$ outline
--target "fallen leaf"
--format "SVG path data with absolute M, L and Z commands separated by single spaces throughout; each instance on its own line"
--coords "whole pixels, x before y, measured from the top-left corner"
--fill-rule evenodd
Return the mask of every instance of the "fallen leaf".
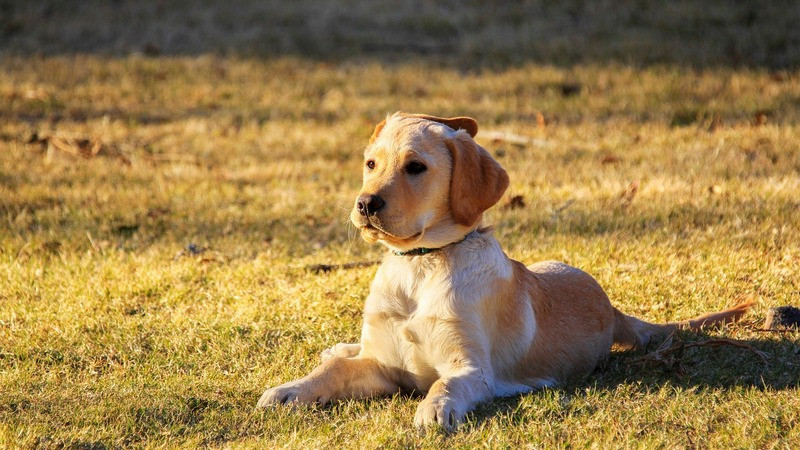
M 622 159 L 618 156 L 614 154 L 611 153 L 604 155 L 601 161 L 601 165 L 614 164 L 622 161 Z
M 544 115 L 541 112 L 537 111 L 536 114 L 536 120 L 538 128 L 542 129 L 546 127 L 546 123 Z
M 76 138 L 56 136 L 46 137 L 38 137 L 36 138 L 43 142 L 47 142 L 47 151 L 48 157 L 52 157 L 56 153 L 65 154 L 74 157 L 81 157 L 87 159 L 93 158 L 102 155 L 118 158 L 126 165 L 131 165 L 131 160 L 115 147 L 105 144 L 98 139 Z
M 722 120 L 718 115 L 714 115 L 708 122 L 706 129 L 709 133 L 715 131 L 720 128 L 723 124 Z
M 151 219 L 156 219 L 170 212 L 170 210 L 166 208 L 152 208 L 147 211 L 146 216 Z
M 524 208 L 526 205 L 524 198 L 521 194 L 513 196 L 505 203 L 504 208 L 509 209 L 515 209 Z
M 91 158 L 97 156 L 103 147 L 102 143 L 99 141 L 92 141 L 88 139 L 75 139 L 60 137 L 52 137 L 50 140 L 52 147 L 62 152 L 75 156 L 79 156 L 85 158 Z
M 45 252 L 51 254 L 55 254 L 59 253 L 62 247 L 62 242 L 56 240 L 44 242 L 41 246 L 41 249 Z
M 481 138 L 490 140 L 494 145 L 506 143 L 523 147 L 529 145 L 532 141 L 532 139 L 515 133 L 500 131 L 493 131 L 485 131 L 481 134 Z
M 223 264 L 228 262 L 228 257 L 220 252 L 216 251 L 208 251 L 202 255 L 197 257 L 197 262 L 202 264 L 206 264 L 214 262 Z
M 487 140 L 496 146 L 502 144 L 510 144 L 521 148 L 530 146 L 542 148 L 555 146 L 552 142 L 544 139 L 527 137 L 522 135 L 504 131 L 487 130 L 480 133 L 478 138 Z
M 118 226 L 114 228 L 114 232 L 125 237 L 130 237 L 139 229 L 140 225 L 138 224 L 124 224 Z
M 789 77 L 788 73 L 785 71 L 780 71 L 776 72 L 773 72 L 770 76 L 771 79 L 776 82 L 783 82 L 788 81 Z
M 563 96 L 566 97 L 577 95 L 581 93 L 582 89 L 582 84 L 575 82 L 566 82 L 559 85 L 560 89 Z
M 161 50 L 159 46 L 154 43 L 150 42 L 147 42 L 143 47 L 143 53 L 148 56 L 157 56 L 161 54 Z

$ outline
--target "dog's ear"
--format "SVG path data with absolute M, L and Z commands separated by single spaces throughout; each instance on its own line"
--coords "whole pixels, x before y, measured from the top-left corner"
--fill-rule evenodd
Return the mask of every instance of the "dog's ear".
M 444 118 L 420 114 L 406 114 L 406 116 L 411 117 L 419 118 L 436 122 L 443 124 L 457 131 L 461 129 L 466 130 L 471 137 L 475 137 L 478 131 L 478 125 L 476 120 L 470 117 L 462 117 Z
M 384 119 L 378 124 L 376 126 L 369 140 L 369 143 L 372 144 L 377 138 L 379 134 L 384 127 L 386 123 L 386 119 Z
M 450 191 L 450 199 L 451 211 L 454 219 L 458 224 L 471 227 L 483 212 L 499 201 L 510 183 L 507 173 L 491 155 L 471 138 L 462 133 L 457 133 L 444 142 L 450 151 L 452 159 L 452 169 Z

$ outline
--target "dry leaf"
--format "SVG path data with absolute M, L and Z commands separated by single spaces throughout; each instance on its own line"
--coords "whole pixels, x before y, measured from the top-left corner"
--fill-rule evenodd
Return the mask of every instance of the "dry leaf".
M 614 154 L 611 153 L 604 155 L 601 161 L 601 165 L 614 164 L 622 161 L 622 159 L 618 156 Z
M 505 203 L 504 208 L 509 209 L 515 209 L 524 208 L 526 205 L 524 198 L 521 194 L 513 196 Z
M 52 137 L 50 140 L 51 145 L 56 149 L 62 152 L 75 156 L 80 156 L 86 158 L 91 158 L 96 156 L 99 154 L 103 147 L 102 143 L 98 140 L 92 141 L 88 139 L 75 139 L 60 137 Z
M 55 240 L 51 240 L 53 241 L 48 241 L 41 244 L 41 248 L 45 253 L 54 254 L 58 254 L 62 247 L 62 242 Z
M 216 251 L 209 251 L 198 257 L 197 262 L 202 264 L 206 264 L 214 262 L 223 264 L 228 262 L 228 258 L 220 252 Z
M 541 112 L 537 111 L 536 114 L 536 119 L 538 128 L 543 129 L 546 127 L 546 123 L 544 115 Z
M 147 42 L 143 47 L 143 53 L 148 56 L 157 56 L 161 54 L 161 50 L 159 46 L 152 42 Z
M 481 133 L 481 138 L 490 140 L 495 145 L 506 143 L 523 147 L 532 143 L 532 139 L 515 133 L 500 131 L 485 131 Z
M 36 142 L 47 143 L 47 155 L 50 159 L 57 153 L 68 155 L 74 157 L 81 157 L 87 159 L 93 158 L 102 155 L 116 158 L 122 161 L 126 165 L 131 165 L 131 160 L 118 149 L 112 146 L 103 144 L 99 139 L 74 138 L 57 136 L 43 137 L 39 137 L 36 133 L 28 140 L 36 138 Z
M 773 72 L 770 76 L 771 79 L 776 82 L 784 82 L 789 80 L 789 76 L 787 72 L 785 71 L 780 71 L 776 72 Z
M 580 94 L 582 90 L 582 85 L 576 82 L 570 83 L 566 82 L 559 85 L 562 95 L 565 97 L 567 97 Z

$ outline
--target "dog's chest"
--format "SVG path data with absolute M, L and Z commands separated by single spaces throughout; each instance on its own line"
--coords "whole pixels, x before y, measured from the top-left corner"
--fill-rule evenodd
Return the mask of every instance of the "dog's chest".
M 414 375 L 415 383 L 414 389 L 427 389 L 438 377 L 436 370 L 437 361 L 436 342 L 432 342 L 433 337 L 429 331 L 436 322 L 442 318 L 442 305 L 447 302 L 447 280 L 442 278 L 442 271 L 411 270 L 417 267 L 401 267 L 402 272 L 396 269 L 376 282 L 365 309 L 365 318 L 362 342 L 369 352 L 385 365 L 396 368 Z
M 362 344 L 369 354 L 388 367 L 393 367 L 413 376 L 415 389 L 426 390 L 439 376 L 439 372 L 455 360 L 463 360 L 467 333 L 470 337 L 469 341 L 483 346 L 485 333 L 482 312 L 482 302 L 497 275 L 493 268 L 475 272 L 473 265 L 454 265 L 452 259 L 438 266 L 431 266 L 408 264 L 383 265 L 376 276 L 366 305 Z

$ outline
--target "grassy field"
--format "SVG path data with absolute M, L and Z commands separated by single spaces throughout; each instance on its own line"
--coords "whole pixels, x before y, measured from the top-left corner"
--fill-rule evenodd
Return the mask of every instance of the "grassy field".
M 115 46 L 74 51 L 64 24 L 27 31 L 29 11 L 21 7 L 4 31 L 12 38 L 0 63 L 0 447 L 95 448 L 124 446 L 299 447 L 625 447 L 796 448 L 800 441 L 800 334 L 759 332 L 769 307 L 800 303 L 800 72 L 780 62 L 797 60 L 791 49 L 739 66 L 712 41 L 708 68 L 672 60 L 637 66 L 610 57 L 622 48 L 583 46 L 595 57 L 573 63 L 524 60 L 502 65 L 503 53 L 487 68 L 432 58 L 306 58 L 296 49 L 267 57 L 174 50 L 162 43 L 165 55 L 115 54 Z M 748 295 L 759 301 L 745 322 L 706 334 L 683 333 L 684 342 L 732 336 L 767 354 L 766 361 L 747 349 L 698 347 L 659 360 L 647 352 L 614 355 L 602 369 L 565 387 L 482 405 L 456 435 L 418 434 L 411 424 L 418 399 L 400 396 L 299 411 L 253 409 L 263 389 L 308 373 L 328 345 L 358 340 L 361 306 L 376 266 L 314 272 L 312 265 L 377 261 L 383 250 L 363 243 L 346 220 L 360 181 L 361 152 L 376 122 L 395 110 L 476 117 L 482 127 L 477 138 L 508 170 L 512 181 L 506 197 L 486 215 L 509 256 L 527 263 L 554 258 L 580 267 L 597 277 L 619 309 L 652 321 L 676 320 L 730 305 Z M 41 38 L 64 37 L 40 55 L 25 55 Z M 545 57 L 558 49 L 556 38 L 532 53 Z M 489 138 L 503 132 L 516 139 Z M 755 29 L 769 36 L 768 23 Z M 429 35 L 440 25 L 426 22 Z

